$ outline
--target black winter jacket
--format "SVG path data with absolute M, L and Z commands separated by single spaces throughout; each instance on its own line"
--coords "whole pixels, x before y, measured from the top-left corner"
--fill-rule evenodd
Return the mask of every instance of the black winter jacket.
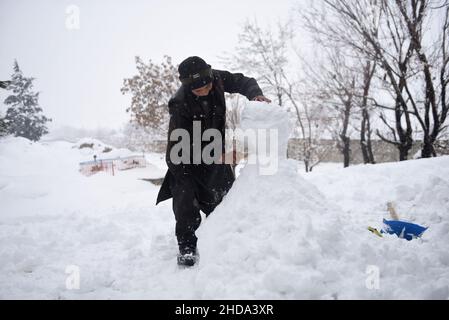
M 157 204 L 172 197 L 171 186 L 181 181 L 189 180 L 195 190 L 198 200 L 206 201 L 215 198 L 213 192 L 227 192 L 235 178 L 230 165 L 224 164 L 213 164 L 209 165 L 203 164 L 174 164 L 170 159 L 171 148 L 179 141 L 170 141 L 170 137 L 173 130 L 180 128 L 187 130 L 190 134 L 192 144 L 193 121 L 201 120 L 201 133 L 210 128 L 218 129 L 222 134 L 224 149 L 224 143 L 226 120 L 225 92 L 232 93 L 239 93 L 251 100 L 255 97 L 263 94 L 255 79 L 247 77 L 240 73 L 231 73 L 227 71 L 213 70 L 213 87 L 207 98 L 197 97 L 182 85 L 170 100 L 168 105 L 170 117 L 166 155 L 166 161 L 168 169 L 157 198 Z

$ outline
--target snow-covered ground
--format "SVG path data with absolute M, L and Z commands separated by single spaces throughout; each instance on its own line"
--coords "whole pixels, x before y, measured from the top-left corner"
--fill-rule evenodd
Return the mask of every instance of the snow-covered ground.
M 78 172 L 78 162 L 91 159 L 92 154 L 74 144 L 62 141 L 33 143 L 21 138 L 7 138 L 0 141 L 0 298 L 89 299 L 299 299 L 449 299 L 449 157 L 374 165 L 359 165 L 344 169 L 336 165 L 323 164 L 307 175 L 294 160 L 281 159 L 276 175 L 258 176 L 256 166 L 248 165 L 242 169 L 234 186 L 214 213 L 203 223 L 198 232 L 201 259 L 197 267 L 180 270 L 176 264 L 177 245 L 174 235 L 174 220 L 170 200 L 154 206 L 159 187 L 139 178 L 161 177 L 166 170 L 162 154 L 147 155 L 148 168 L 115 172 L 115 176 L 103 172 L 86 178 Z M 430 227 L 419 240 L 408 241 L 389 235 L 379 238 L 367 230 L 368 225 L 381 229 L 382 218 L 389 218 L 385 204 L 394 201 L 400 218 Z M 67 286 L 76 274 L 79 267 L 79 289 Z M 125 150 L 115 151 L 115 155 L 126 154 Z

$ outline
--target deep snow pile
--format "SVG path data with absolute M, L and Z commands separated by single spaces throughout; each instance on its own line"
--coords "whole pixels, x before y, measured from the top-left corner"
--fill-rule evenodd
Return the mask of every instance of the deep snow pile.
M 55 299 L 78 298 L 113 298 L 140 297 L 147 292 L 151 293 L 152 284 L 147 284 L 151 258 L 161 259 L 152 252 L 160 251 L 159 246 L 170 246 L 161 235 L 172 231 L 173 224 L 166 204 L 157 208 L 153 207 L 158 188 L 139 178 L 159 177 L 165 173 L 163 155 L 150 154 L 145 156 L 152 163 L 146 168 L 115 172 L 115 176 L 102 172 L 87 178 L 79 173 L 79 162 L 87 159 L 84 151 L 71 143 L 61 141 L 42 143 L 34 143 L 22 138 L 8 138 L 0 140 L 0 298 L 36 298 Z M 66 285 L 71 265 L 80 268 L 80 289 L 70 291 Z
M 346 235 L 351 238 L 351 253 L 360 255 L 356 257 L 361 268 L 364 264 L 378 266 L 380 273 L 380 290 L 353 292 L 350 297 L 366 298 L 371 297 L 387 299 L 391 298 L 402 299 L 449 299 L 449 156 L 439 158 L 412 160 L 403 162 L 356 166 L 345 169 L 340 168 L 325 172 L 319 170 L 303 176 L 309 181 L 317 185 L 330 202 L 336 203 L 344 210 L 341 219 L 344 223 L 342 227 Z M 365 230 L 367 226 L 382 228 L 382 218 L 391 219 L 386 205 L 390 201 L 394 202 L 400 219 L 429 227 L 421 239 L 408 242 L 393 235 L 378 238 Z
M 265 298 L 269 299 L 300 298 L 341 299 L 355 298 L 410 299 L 448 299 L 449 293 L 449 157 L 367 166 L 322 170 L 321 165 L 311 174 L 297 173 L 297 163 L 284 157 L 281 148 L 277 172 L 273 175 L 259 175 L 257 165 L 248 165 L 242 169 L 234 186 L 214 213 L 204 221 L 199 231 L 200 264 L 195 268 L 183 270 L 176 266 L 177 245 L 174 235 L 174 221 L 170 200 L 154 206 L 159 188 L 139 178 L 160 177 L 165 172 L 164 155 L 145 155 L 150 164 L 147 168 L 116 172 L 115 176 L 103 172 L 86 178 L 78 172 L 79 162 L 90 156 L 73 144 L 61 141 L 34 143 L 22 138 L 7 138 L 0 141 L 0 298 L 36 298 L 59 299 L 111 298 L 122 299 L 134 298 L 163 299 Z M 377 237 L 366 230 L 367 226 L 381 227 L 382 218 L 389 218 L 385 207 L 388 201 L 395 201 L 400 217 L 429 227 L 421 239 L 408 242 L 395 236 Z M 284 123 L 285 115 L 280 109 L 263 103 L 250 103 L 243 111 L 244 126 L 272 128 Z M 80 271 L 80 288 L 72 290 L 66 286 L 68 266 L 78 266 Z M 369 285 L 373 270 L 379 271 L 378 288 Z M 282 125 L 279 136 L 282 141 L 288 132 L 288 127 Z
M 279 142 L 278 167 L 277 172 L 271 175 L 260 175 L 258 164 L 249 164 L 240 171 L 240 175 L 222 203 L 204 224 L 199 232 L 199 248 L 201 259 L 199 276 L 205 280 L 203 284 L 205 295 L 209 297 L 233 298 L 331 298 L 336 291 L 335 283 L 343 280 L 336 264 L 349 262 L 341 260 L 341 255 L 346 249 L 340 229 L 339 210 L 325 201 L 323 195 L 311 184 L 296 173 L 297 162 L 285 158 L 288 135 L 288 115 L 277 106 L 258 103 L 249 103 L 242 112 L 242 128 L 247 129 L 277 129 Z

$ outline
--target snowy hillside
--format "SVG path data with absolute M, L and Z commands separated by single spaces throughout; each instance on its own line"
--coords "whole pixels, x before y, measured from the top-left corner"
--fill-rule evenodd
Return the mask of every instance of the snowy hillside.
M 103 172 L 87 178 L 78 172 L 78 163 L 92 157 L 75 144 L 64 142 L 33 143 L 21 138 L 8 138 L 0 141 L 0 298 L 84 299 L 88 298 L 207 299 L 225 298 L 296 299 L 360 299 L 449 298 L 449 157 L 367 166 L 361 165 L 343 169 L 338 166 L 317 167 L 313 173 L 304 174 L 293 160 L 280 159 L 276 175 L 258 176 L 256 167 L 251 165 L 244 167 L 230 192 L 212 215 L 204 221 L 199 232 L 200 264 L 192 269 L 179 269 L 176 264 L 177 247 L 174 232 L 174 221 L 170 200 L 154 206 L 159 187 L 139 179 L 162 176 L 165 171 L 163 155 L 146 155 L 150 165 L 146 168 L 118 172 L 115 176 Z M 430 227 L 419 240 L 406 241 L 390 234 L 380 238 L 366 230 L 369 225 L 381 229 L 382 218 L 389 218 L 386 208 L 387 201 L 394 201 L 400 218 Z M 80 289 L 68 289 L 66 283 L 73 266 L 79 268 Z M 367 283 L 373 269 L 379 272 L 378 288 L 372 288 Z

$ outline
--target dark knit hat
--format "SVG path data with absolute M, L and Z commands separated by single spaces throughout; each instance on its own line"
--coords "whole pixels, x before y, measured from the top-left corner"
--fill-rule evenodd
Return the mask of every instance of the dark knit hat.
M 184 86 L 185 86 L 192 90 L 202 87 L 212 82 L 213 79 L 211 66 L 206 63 L 201 57 L 193 56 L 189 57 L 182 62 L 181 63 L 178 68 L 179 74 L 179 78 Z

